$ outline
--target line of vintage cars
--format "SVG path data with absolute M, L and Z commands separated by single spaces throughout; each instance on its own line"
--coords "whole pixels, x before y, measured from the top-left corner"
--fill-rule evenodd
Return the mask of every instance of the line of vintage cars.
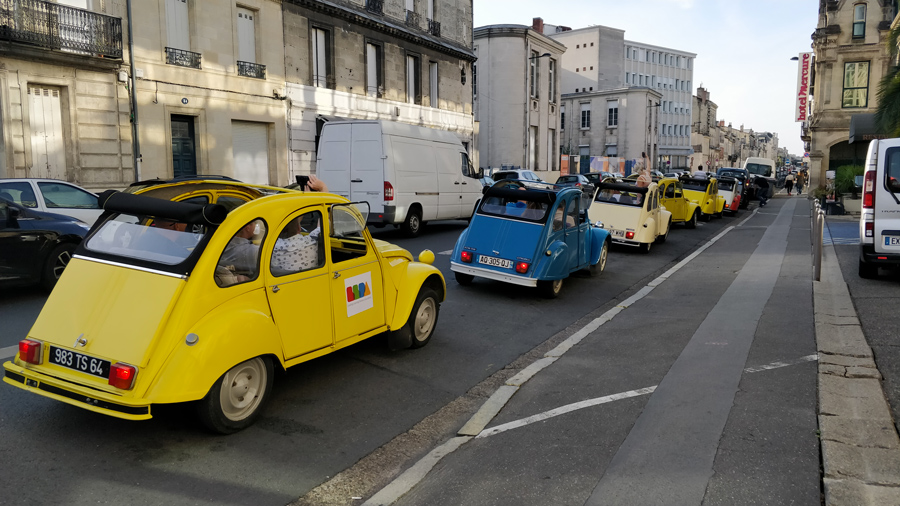
M 98 196 L 102 213 L 73 254 L 14 359 L 4 364 L 6 384 L 98 413 L 131 420 L 151 419 L 154 404 L 192 402 L 199 418 L 212 432 L 231 433 L 252 425 L 270 394 L 275 373 L 375 336 L 384 336 L 391 350 L 426 346 L 434 333 L 447 286 L 430 250 L 421 251 L 417 262 L 407 250 L 372 237 L 366 226 L 368 206 L 336 195 L 256 185 L 222 178 L 138 184 L 126 192 L 108 191 Z M 665 241 L 674 222 L 692 226 L 733 206 L 736 187 L 710 177 L 706 181 L 663 179 L 644 185 L 609 180 L 584 187 L 508 180 L 486 187 L 467 228 L 461 233 L 451 254 L 450 268 L 459 284 L 470 285 L 476 277 L 536 288 L 547 297 L 558 297 L 565 279 L 578 270 L 595 276 L 604 272 L 612 242 L 649 251 L 652 244 Z

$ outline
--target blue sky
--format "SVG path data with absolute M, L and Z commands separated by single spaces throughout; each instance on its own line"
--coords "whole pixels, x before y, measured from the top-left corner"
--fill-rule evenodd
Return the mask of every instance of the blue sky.
M 718 105 L 718 118 L 738 128 L 741 124 L 756 131 L 770 131 L 778 134 L 780 146 L 787 147 L 791 154 L 803 155 L 799 124 L 794 121 L 793 111 L 796 88 L 797 62 L 789 60 L 798 53 L 811 51 L 811 35 L 816 27 L 819 1 L 810 0 L 556 0 L 551 2 L 535 0 L 474 0 L 474 26 L 508 23 L 530 25 L 533 17 L 542 17 L 545 23 L 580 28 L 592 25 L 601 25 L 624 29 L 626 39 L 696 53 L 693 82 L 695 90 L 701 83 L 710 93 L 710 99 Z

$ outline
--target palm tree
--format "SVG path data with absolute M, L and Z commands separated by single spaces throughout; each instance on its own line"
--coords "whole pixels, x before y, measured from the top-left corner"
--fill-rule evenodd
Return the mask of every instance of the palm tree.
M 900 137 L 900 65 L 898 65 L 898 54 L 900 54 L 900 23 L 891 28 L 886 42 L 890 65 L 888 71 L 879 83 L 877 95 L 878 101 L 878 107 L 876 113 L 876 122 L 879 129 L 893 137 Z

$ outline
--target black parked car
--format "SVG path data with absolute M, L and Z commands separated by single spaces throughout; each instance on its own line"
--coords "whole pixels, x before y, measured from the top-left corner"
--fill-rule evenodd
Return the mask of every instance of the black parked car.
M 0 284 L 40 284 L 48 291 L 52 290 L 78 245 L 87 233 L 89 226 L 77 219 L 72 217 L 28 209 L 3 198 L 0 193 Z

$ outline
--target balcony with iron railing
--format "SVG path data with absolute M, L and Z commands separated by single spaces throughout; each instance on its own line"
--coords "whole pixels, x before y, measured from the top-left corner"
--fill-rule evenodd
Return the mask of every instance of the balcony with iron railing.
M 428 32 L 436 37 L 441 37 L 441 23 L 436 21 L 433 19 L 427 18 Z
M 123 52 L 121 19 L 81 9 L 40 0 L 0 0 L 0 40 L 25 44 L 52 50 L 57 50 L 103 58 L 121 59 Z
M 262 79 L 266 79 L 266 66 L 260 64 L 249 62 L 237 61 L 237 69 L 240 76 Z
M 380 15 L 383 14 L 383 6 L 384 0 L 366 0 L 365 7 L 368 12 Z
M 420 26 L 420 16 L 416 11 L 406 10 L 406 25 L 409 26 L 419 28 Z
M 178 49 L 170 47 L 165 47 L 166 57 L 166 64 L 199 69 L 201 68 L 201 54 L 185 50 Z

